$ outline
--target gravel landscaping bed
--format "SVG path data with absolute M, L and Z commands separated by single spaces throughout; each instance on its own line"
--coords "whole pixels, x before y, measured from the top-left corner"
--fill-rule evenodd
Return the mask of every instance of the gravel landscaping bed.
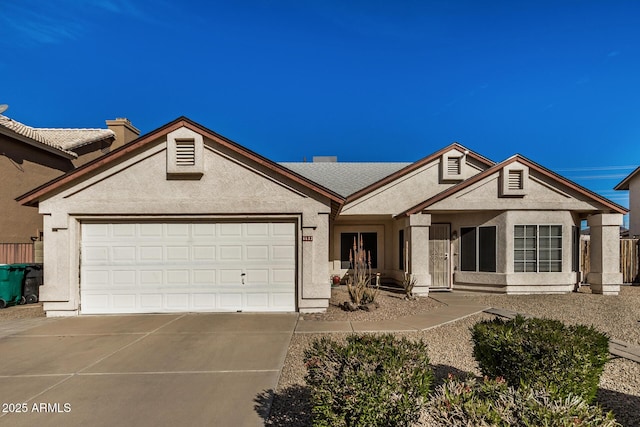
M 45 317 L 45 313 L 42 307 L 42 303 L 38 303 L 34 304 L 30 304 L 11 306 L 5 308 L 0 310 L 0 322 L 4 320 L 18 319 L 22 319 L 40 317 Z
M 525 295 L 519 296 L 466 294 L 465 298 L 484 305 L 526 313 L 536 316 L 557 319 L 569 324 L 581 323 L 594 326 L 611 337 L 633 344 L 640 345 L 640 286 L 623 286 L 619 296 L 592 295 L 588 288 L 583 287 L 579 292 L 565 295 Z M 396 334 L 416 339 L 423 339 L 428 343 L 430 360 L 438 383 L 450 373 L 481 375 L 473 356 L 470 329 L 475 322 L 495 317 L 488 314 L 482 313 L 422 332 Z M 272 405 L 271 414 L 267 424 L 275 426 L 310 426 L 309 392 L 305 383 L 304 350 L 321 334 L 295 334 L 292 339 Z M 612 410 L 621 424 L 627 426 L 640 426 L 640 364 L 624 359 L 615 358 L 608 362 L 602 375 L 597 400 L 605 409 Z M 381 320 L 436 310 L 443 304 L 437 301 L 437 292 L 428 298 L 421 298 L 415 303 L 403 300 L 401 294 L 390 293 L 380 298 L 380 308 L 372 312 L 343 312 L 337 305 L 348 298 L 345 290 L 341 287 L 332 290 L 332 303 L 327 313 L 303 316 L 305 320 Z M 428 417 L 423 416 L 419 425 L 429 426 Z M 334 339 L 343 339 L 347 334 L 330 334 Z
M 415 300 L 405 300 L 403 291 L 399 289 L 381 289 L 376 299 L 378 303 L 379 307 L 372 312 L 367 312 L 363 310 L 354 311 L 354 312 L 345 311 L 339 306 L 350 299 L 346 285 L 341 285 L 331 289 L 331 297 L 326 312 L 322 313 L 305 314 L 301 315 L 301 319 L 306 320 L 357 321 L 371 321 L 397 319 L 400 316 L 404 316 L 422 313 L 444 305 L 432 298 L 419 298 Z

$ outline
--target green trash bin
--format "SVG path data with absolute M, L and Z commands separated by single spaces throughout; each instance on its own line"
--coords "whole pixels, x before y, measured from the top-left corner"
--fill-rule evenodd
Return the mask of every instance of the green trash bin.
M 20 265 L 0 265 L 0 309 L 4 308 L 10 305 L 24 304 L 26 300 L 22 294 L 22 289 L 25 272 L 25 267 Z

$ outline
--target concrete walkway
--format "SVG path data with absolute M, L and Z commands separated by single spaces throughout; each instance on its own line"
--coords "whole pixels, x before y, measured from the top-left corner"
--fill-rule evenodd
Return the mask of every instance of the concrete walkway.
M 477 304 L 470 301 L 462 296 L 447 292 L 437 293 L 433 292 L 428 296 L 446 305 L 421 314 L 401 317 L 393 320 L 371 321 L 320 321 L 299 319 L 295 329 L 295 333 L 370 332 L 393 332 L 422 331 L 461 319 L 485 311 L 491 307 Z

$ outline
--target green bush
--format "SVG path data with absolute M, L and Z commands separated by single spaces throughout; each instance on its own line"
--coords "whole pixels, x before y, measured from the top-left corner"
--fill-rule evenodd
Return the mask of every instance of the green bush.
M 551 426 L 558 427 L 614 427 L 619 426 L 611 412 L 604 414 L 599 406 L 589 406 L 581 397 L 570 395 L 563 399 L 553 400 L 545 390 L 526 387 L 517 388 L 508 386 L 502 378 L 491 380 L 485 377 L 484 381 L 478 383 L 473 377 L 464 382 L 452 377 L 434 391 L 429 407 L 429 415 L 433 424 L 455 427 L 482 426 L 511 427 Z
M 493 320 L 479 322 L 472 327 L 472 339 L 474 343 L 473 355 L 477 362 L 483 375 L 493 378 L 502 377 L 511 385 L 516 386 L 520 384 L 548 390 L 554 398 L 563 398 L 573 395 L 581 396 L 588 404 L 595 398 L 600 378 L 609 356 L 607 336 L 591 327 L 581 325 L 567 326 L 558 321 L 548 319 L 526 318 L 519 316 L 511 320 L 505 321 L 498 318 Z
M 412 342 L 405 338 L 397 339 L 392 335 L 352 335 L 346 338 L 346 343 L 342 344 L 325 337 L 314 341 L 305 352 L 305 361 L 307 368 L 306 380 L 311 389 L 311 400 L 314 426 L 407 426 L 418 420 L 422 408 L 425 404 L 433 379 L 433 374 L 429 366 L 426 343 L 422 341 Z

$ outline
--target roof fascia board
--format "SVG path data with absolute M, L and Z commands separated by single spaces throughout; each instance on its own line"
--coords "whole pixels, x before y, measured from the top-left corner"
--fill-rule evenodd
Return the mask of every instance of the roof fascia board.
M 407 216 L 418 213 L 429 206 L 450 196 L 474 184 L 499 171 L 505 167 L 513 163 L 518 162 L 555 181 L 562 184 L 592 200 L 597 202 L 620 214 L 627 214 L 629 210 L 581 186 L 518 154 L 517 154 L 502 162 L 497 164 L 490 168 L 458 184 L 399 214 L 395 217 Z

